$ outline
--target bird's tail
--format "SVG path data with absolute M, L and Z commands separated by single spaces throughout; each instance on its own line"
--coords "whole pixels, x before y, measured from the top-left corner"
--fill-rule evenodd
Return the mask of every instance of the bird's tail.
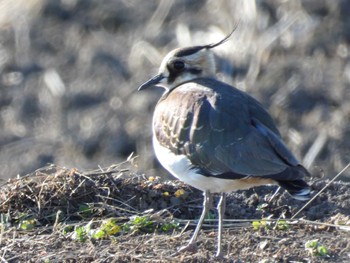
M 301 180 L 293 180 L 289 181 L 278 181 L 278 184 L 283 188 L 288 191 L 288 192 L 293 198 L 304 201 L 310 199 L 310 194 L 311 190 L 310 187 L 305 181 Z

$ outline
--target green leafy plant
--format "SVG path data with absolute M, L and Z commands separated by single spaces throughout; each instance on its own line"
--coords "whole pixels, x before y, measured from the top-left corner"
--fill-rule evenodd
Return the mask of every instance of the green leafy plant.
M 22 230 L 28 230 L 28 231 L 33 229 L 35 227 L 35 223 L 36 223 L 35 219 L 25 219 L 27 220 L 22 220 L 19 225 L 19 228 Z
M 79 207 L 79 215 L 84 218 L 87 218 L 92 216 L 93 209 L 92 205 L 86 204 L 80 204 Z
M 266 228 L 267 227 L 267 223 L 266 220 L 261 220 L 257 221 L 253 221 L 252 223 L 252 227 L 253 225 L 254 230 L 258 230 L 262 228 Z
M 329 256 L 329 252 L 327 248 L 321 244 L 319 243 L 317 239 L 313 239 L 315 240 L 310 240 L 305 243 L 305 249 L 310 253 L 315 256 L 324 257 L 325 257 Z
M 287 221 L 285 220 L 279 220 L 275 221 L 267 220 L 262 219 L 262 220 L 253 221 L 252 224 L 254 230 L 258 230 L 263 228 L 266 229 L 272 229 L 283 230 L 287 230 L 289 227 L 289 225 Z
M 71 233 L 73 230 L 72 238 L 80 242 L 84 242 L 88 239 L 103 239 L 112 238 L 116 235 L 120 234 L 133 233 L 131 234 L 140 233 L 152 233 L 156 231 L 167 232 L 179 229 L 179 224 L 176 220 L 169 221 L 171 222 L 166 221 L 159 223 L 155 221 L 149 216 L 133 216 L 128 222 L 121 224 L 118 223 L 118 220 L 114 219 L 108 219 L 103 221 L 99 226 L 95 223 L 90 222 L 86 225 L 82 226 L 77 226 L 73 228 L 72 226 L 66 226 L 63 231 L 66 235 Z
M 130 231 L 134 233 L 137 232 L 151 233 L 155 231 L 156 227 L 156 226 L 155 222 L 151 220 L 148 216 L 133 216 L 130 221 L 124 224 L 123 225 L 123 230 L 126 232 L 130 232 Z
M 64 227 L 63 232 L 64 235 L 66 235 L 72 232 L 73 230 L 74 232 L 74 226 L 69 225 L 69 226 Z
M 111 236 L 115 235 L 121 231 L 121 227 L 116 223 L 118 223 L 117 220 L 113 219 L 110 219 L 103 221 L 100 227 L 94 231 L 93 232 L 91 235 L 92 238 L 97 239 L 102 239 L 107 238 Z
M 275 229 L 281 230 L 285 230 L 289 229 L 290 226 L 289 225 L 287 221 L 285 220 L 278 220 L 275 225 Z
M 163 223 L 161 224 L 161 228 L 162 232 L 169 232 L 175 230 L 177 230 L 179 227 L 179 223 L 174 220 L 170 221 L 172 222 L 167 223 Z
M 89 231 L 90 231 L 90 224 L 89 224 L 85 226 L 79 226 L 75 227 L 74 233 L 73 235 L 73 239 L 75 239 L 79 241 L 80 242 L 85 242 L 87 240 Z
M 162 231 L 163 232 L 169 232 L 173 230 L 177 230 L 179 227 L 179 223 L 174 220 L 173 220 L 169 222 L 164 222 L 158 223 L 154 221 L 148 216 L 134 216 L 136 217 L 132 217 L 130 221 L 122 225 L 122 228 L 124 232 L 130 232 L 134 233 L 139 232 L 148 233 L 152 233 L 158 230 Z

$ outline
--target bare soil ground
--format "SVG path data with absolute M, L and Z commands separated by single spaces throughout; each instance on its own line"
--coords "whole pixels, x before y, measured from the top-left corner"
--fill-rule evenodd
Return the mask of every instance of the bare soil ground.
M 286 0 L 242 1 L 158 0 L 16 0 L 17 5 L 11 0 L 0 0 L 0 181 L 0 213 L 1 217 L 0 260 L 4 262 L 167 262 L 213 262 L 216 246 L 216 210 L 208 216 L 205 229 L 200 234 L 197 252 L 173 255 L 179 247 L 188 241 L 202 208 L 202 193 L 178 182 L 163 180 L 168 176 L 155 160 L 151 145 L 151 118 L 154 106 L 160 95 L 159 91 L 136 93 L 137 87 L 155 74 L 164 55 L 175 47 L 213 43 L 223 38 L 240 21 L 239 26 L 230 41 L 215 49 L 220 79 L 248 92 L 264 104 L 275 120 L 288 146 L 312 173 L 311 184 L 316 194 L 329 180 L 350 162 L 350 2 L 346 0 Z M 333 183 L 293 219 L 304 203 L 291 199 L 286 193 L 279 193 L 269 202 L 275 188 L 263 187 L 230 194 L 227 204 L 223 262 L 350 262 L 349 213 L 349 169 L 342 174 L 342 180 Z M 77 234 L 78 230 L 97 230 L 112 218 L 116 219 L 113 231 L 100 238 Z M 124 161 L 133 151 L 138 155 L 137 164 L 109 165 Z M 305 243 L 316 239 L 315 248 L 306 250 Z M 99 172 L 85 172 L 99 166 L 110 167 Z M 135 224 L 135 215 L 147 226 Z M 317 250 L 328 249 L 323 256 Z M 59 166 L 45 167 L 50 162 Z
M 248 92 L 263 103 L 276 121 L 287 144 L 312 172 L 329 178 L 341 170 L 350 160 L 350 77 L 349 46 L 350 34 L 350 1 L 342 0 L 329 1 L 325 0 L 291 1 L 268 0 L 264 1 L 181 1 L 71 0 L 17 0 L 21 5 L 11 7 L 12 0 L 0 0 L 1 13 L 0 18 L 0 156 L 1 178 L 8 178 L 29 173 L 49 163 L 84 169 L 93 169 L 99 165 L 106 166 L 124 161 L 133 151 L 139 156 L 139 168 L 150 174 L 166 174 L 155 161 L 151 143 L 151 117 L 156 102 L 160 95 L 159 91 L 136 92 L 138 86 L 156 73 L 163 57 L 174 48 L 192 45 L 214 43 L 226 36 L 239 21 L 239 26 L 230 41 L 214 50 L 217 54 L 219 78 Z M 29 22 L 29 37 L 25 37 L 26 28 L 22 22 L 25 17 Z
M 279 192 L 270 200 L 276 188 L 268 187 L 261 187 L 246 191 L 233 193 L 228 196 L 223 244 L 224 258 L 220 260 L 215 258 L 217 230 L 215 209 L 208 217 L 198 240 L 198 247 L 196 251 L 176 254 L 178 248 L 186 244 L 190 238 L 194 226 L 202 208 L 202 193 L 177 181 L 162 182 L 157 178 L 148 178 L 134 173 L 130 162 L 94 171 L 82 172 L 76 169 L 68 169 L 51 165 L 19 179 L 13 179 L 0 188 L 0 211 L 2 218 L 0 243 L 1 261 L 6 262 L 217 262 L 346 262 L 350 260 L 350 191 L 349 184 L 342 182 L 334 182 L 311 203 L 293 218 L 304 204 L 294 200 L 284 192 Z M 103 222 L 115 221 L 116 232 L 108 232 L 104 227 L 105 235 L 97 237 L 90 234 L 102 229 Z M 311 183 L 315 194 L 328 183 L 321 180 Z M 78 228 L 89 226 L 87 232 L 79 237 Z M 306 250 L 307 243 L 316 240 L 317 246 Z M 146 219 L 148 223 L 136 224 L 135 217 Z M 317 252 L 317 247 L 326 249 L 325 253 Z M 124 225 L 135 226 L 125 230 Z M 176 224 L 175 228 L 162 228 Z

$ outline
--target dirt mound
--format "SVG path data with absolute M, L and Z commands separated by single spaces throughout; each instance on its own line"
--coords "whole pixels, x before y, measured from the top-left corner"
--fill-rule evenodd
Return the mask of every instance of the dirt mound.
M 197 252 L 176 254 L 177 249 L 188 242 L 202 208 L 202 193 L 177 181 L 162 182 L 157 178 L 134 174 L 134 167 L 128 162 L 118 165 L 94 171 L 82 172 L 76 169 L 70 169 L 54 166 L 45 167 L 19 179 L 13 179 L 1 186 L 0 197 L 1 228 L 0 251 L 3 259 L 8 262 L 24 261 L 29 262 L 47 261 L 54 262 L 172 262 L 176 261 L 189 262 L 202 262 L 215 261 L 214 255 L 216 248 L 217 215 L 215 209 L 209 213 L 199 237 Z M 309 205 L 298 213 L 297 218 L 292 218 L 304 204 L 291 198 L 287 193 L 281 191 L 272 196 L 276 188 L 264 186 L 245 191 L 240 191 L 228 195 L 223 243 L 224 255 L 223 262 L 344 262 L 349 260 L 350 228 L 350 186 L 343 182 L 334 182 Z M 327 182 L 323 180 L 311 183 L 315 194 L 320 191 Z

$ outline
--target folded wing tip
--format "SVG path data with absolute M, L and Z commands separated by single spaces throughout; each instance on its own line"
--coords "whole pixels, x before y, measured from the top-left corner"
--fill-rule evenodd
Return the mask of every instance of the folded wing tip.
M 300 190 L 301 191 L 295 192 L 290 193 L 293 198 L 301 201 L 305 201 L 309 200 L 311 196 L 310 194 L 311 192 L 310 187 L 305 188 Z

